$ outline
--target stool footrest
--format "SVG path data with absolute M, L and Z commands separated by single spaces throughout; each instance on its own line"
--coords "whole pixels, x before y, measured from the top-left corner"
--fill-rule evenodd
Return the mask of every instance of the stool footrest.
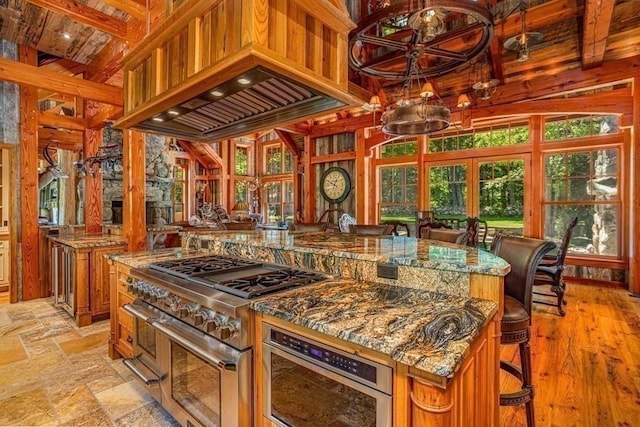
M 500 363 L 500 369 L 501 369 L 512 375 L 517 378 L 521 381 L 523 380 L 523 376 L 522 371 L 519 367 L 512 363 L 507 361 L 501 360 Z

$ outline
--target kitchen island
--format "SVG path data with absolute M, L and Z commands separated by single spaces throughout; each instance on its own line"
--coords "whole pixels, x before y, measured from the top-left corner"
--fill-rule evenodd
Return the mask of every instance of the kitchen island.
M 444 243 L 400 237 L 379 238 L 337 234 L 249 231 L 245 232 L 185 233 L 185 244 L 201 247 L 203 251 L 318 270 L 338 277 L 317 284 L 256 299 L 251 305 L 255 312 L 254 326 L 255 424 L 270 425 L 267 414 L 270 378 L 263 370 L 270 353 L 265 353 L 265 330 L 275 327 L 282 331 L 323 343 L 348 355 L 355 355 L 389 368 L 393 372 L 392 403 L 392 422 L 394 426 L 451 425 L 498 425 L 498 372 L 502 282 L 510 267 L 504 261 L 486 252 Z M 137 257 L 133 254 L 124 259 L 114 258 L 116 264 L 129 269 Z M 138 256 L 144 261 L 153 262 L 153 252 Z M 157 254 L 163 258 L 171 253 L 179 257 L 184 253 L 163 251 Z M 119 284 L 124 285 L 123 277 L 119 277 Z
M 110 299 L 108 269 L 105 265 L 103 256 L 109 253 L 123 251 L 127 243 L 121 236 L 99 233 L 69 233 L 47 236 L 51 244 L 51 285 L 56 299 L 56 303 L 65 308 L 76 320 L 77 326 L 85 326 L 91 324 L 93 320 L 108 318 L 110 311 Z

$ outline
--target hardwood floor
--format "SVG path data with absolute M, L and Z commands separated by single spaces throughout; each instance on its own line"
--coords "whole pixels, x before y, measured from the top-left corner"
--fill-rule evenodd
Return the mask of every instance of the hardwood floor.
M 623 289 L 568 284 L 566 318 L 559 317 L 554 307 L 534 304 L 532 335 L 533 382 L 535 389 L 535 412 L 537 426 L 640 426 L 640 298 L 633 298 Z M 525 426 L 525 415 L 523 407 L 501 407 L 502 426 Z M 517 346 L 503 346 L 502 359 L 518 361 Z M 501 391 L 514 390 L 516 383 L 503 373 Z

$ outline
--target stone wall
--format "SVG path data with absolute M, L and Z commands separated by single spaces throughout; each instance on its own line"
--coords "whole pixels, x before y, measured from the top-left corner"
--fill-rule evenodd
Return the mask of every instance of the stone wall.
M 19 138 L 19 88 L 17 84 L 6 82 L 0 80 L 0 142 L 14 144 L 18 144 Z M 14 60 L 18 60 L 18 47 L 15 43 L 0 39 L 0 57 Z
M 166 222 L 172 222 L 172 193 L 173 181 L 172 166 L 168 152 L 168 141 L 166 137 L 154 135 L 145 135 L 145 165 L 146 175 L 145 198 L 148 209 L 161 208 Z M 114 215 L 112 207 L 114 202 L 123 201 L 122 170 L 117 170 L 111 174 L 103 173 L 103 223 L 113 223 Z M 122 144 L 122 132 L 114 129 L 112 133 L 111 144 Z

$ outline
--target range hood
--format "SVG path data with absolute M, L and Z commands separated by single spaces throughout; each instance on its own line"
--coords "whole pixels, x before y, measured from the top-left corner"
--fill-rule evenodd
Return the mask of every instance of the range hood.
M 146 132 L 162 134 L 188 140 L 205 142 L 223 139 L 271 127 L 275 124 L 291 122 L 344 106 L 345 103 L 325 95 L 294 80 L 283 77 L 261 67 L 258 67 L 206 91 L 186 101 L 159 113 L 133 126 L 133 128 Z M 243 84 L 238 81 L 249 82 Z
M 349 18 L 341 0 L 332 0 L 308 7 L 305 2 L 294 0 L 266 1 L 237 0 L 215 1 L 189 0 L 182 5 L 125 57 L 125 115 L 114 126 L 170 136 L 193 141 L 208 142 L 247 134 L 294 122 L 363 103 L 348 93 L 346 55 L 348 30 L 356 26 Z

